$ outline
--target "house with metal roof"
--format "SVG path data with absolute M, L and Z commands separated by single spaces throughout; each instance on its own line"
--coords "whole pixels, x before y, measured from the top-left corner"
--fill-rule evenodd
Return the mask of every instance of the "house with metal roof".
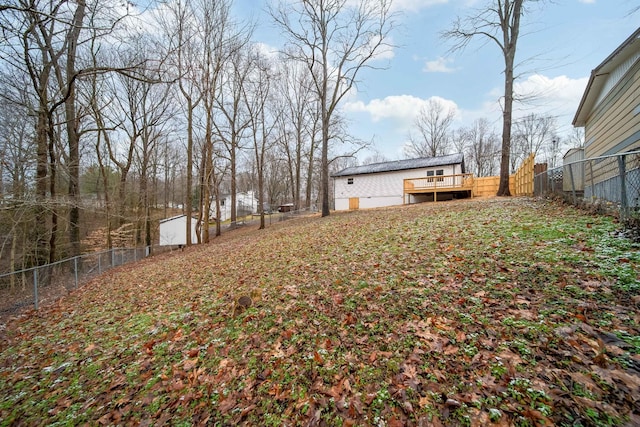
M 473 175 L 465 173 L 464 158 L 462 153 L 442 156 L 393 161 L 346 168 L 332 175 L 334 187 L 335 210 L 350 210 L 390 206 L 430 201 L 449 200 L 455 198 L 472 196 L 473 184 Z

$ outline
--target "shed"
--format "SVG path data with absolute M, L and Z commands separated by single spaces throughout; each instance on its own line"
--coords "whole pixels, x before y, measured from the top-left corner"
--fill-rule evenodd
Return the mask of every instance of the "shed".
M 292 203 L 289 203 L 280 205 L 279 204 L 278 211 L 279 212 L 283 213 L 290 212 L 294 209 L 294 204 Z
M 159 243 L 161 246 L 186 245 L 186 240 L 187 215 L 180 215 L 160 220 L 159 227 L 160 240 Z M 196 244 L 197 240 L 196 225 L 197 220 L 192 217 L 191 226 L 191 242 Z
M 460 197 L 467 197 L 471 195 L 472 187 L 472 181 L 471 174 L 465 174 L 464 158 L 462 153 L 450 155 L 385 162 L 347 168 L 332 175 L 334 182 L 334 198 L 336 210 L 349 210 L 389 206 L 428 201 L 442 200 Z

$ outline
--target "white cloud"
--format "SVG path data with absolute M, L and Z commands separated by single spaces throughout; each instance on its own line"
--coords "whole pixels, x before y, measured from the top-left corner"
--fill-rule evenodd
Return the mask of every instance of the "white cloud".
M 361 101 L 357 101 L 345 103 L 342 110 L 348 113 L 369 113 L 373 122 L 379 122 L 383 120 L 392 120 L 400 130 L 408 130 L 421 108 L 426 105 L 429 99 L 433 99 L 442 104 L 447 109 L 451 109 L 457 112 L 458 108 L 455 102 L 436 96 L 426 99 L 421 98 L 410 95 L 396 95 L 392 96 L 388 96 L 382 99 L 373 99 L 366 104 Z
M 525 114 L 529 113 L 531 109 L 541 114 L 551 115 L 557 117 L 559 122 L 570 122 L 575 114 L 585 89 L 588 81 L 588 77 L 573 79 L 563 75 L 553 78 L 538 74 L 535 74 L 520 82 L 516 82 L 514 86 L 514 93 L 523 99 L 522 106 L 518 106 L 517 111 L 518 114 Z
M 394 0 L 392 5 L 393 9 L 397 11 L 414 12 L 436 5 L 449 3 L 449 0 Z
M 395 54 L 393 43 L 393 39 L 391 36 L 387 36 L 378 47 L 373 55 L 372 60 L 390 60 L 394 58 Z M 371 39 L 367 47 L 368 51 L 372 49 L 376 43 L 380 43 L 380 37 L 375 37 Z
M 258 52 L 263 56 L 271 60 L 277 60 L 279 57 L 279 52 L 278 48 L 262 42 L 258 42 L 254 44 L 254 45 Z
M 426 61 L 423 70 L 425 72 L 430 72 L 449 73 L 454 72 L 456 68 L 452 68 L 447 65 L 453 62 L 453 60 L 446 58 L 440 57 L 435 60 L 431 61 Z
M 455 101 L 436 96 L 426 99 L 407 94 L 401 95 L 393 95 L 364 102 L 357 99 L 357 93 L 353 93 L 349 101 L 343 103 L 343 112 L 348 115 L 363 114 L 370 116 L 371 123 L 367 123 L 361 116 L 354 121 L 368 132 L 373 132 L 381 137 L 381 147 L 390 157 L 402 157 L 401 153 L 392 150 L 399 150 L 406 138 L 421 107 L 425 106 L 429 99 L 434 99 L 457 112 L 453 128 L 468 127 L 477 119 L 483 118 L 488 119 L 498 133 L 501 133 L 502 119 L 501 104 L 503 89 L 499 87 L 486 94 L 484 101 L 478 100 L 480 104 L 476 106 L 468 106 L 464 109 L 460 108 Z M 514 88 L 516 93 L 527 98 L 525 103 L 514 103 L 514 119 L 532 113 L 557 117 L 558 132 L 561 136 L 572 132 L 572 121 L 587 83 L 588 77 L 574 79 L 566 76 L 549 77 L 540 74 L 536 74 L 516 83 Z
M 561 134 L 571 132 L 572 128 L 572 121 L 587 84 L 588 77 L 574 79 L 563 75 L 555 77 L 550 77 L 535 73 L 524 80 L 518 81 L 514 84 L 514 93 L 519 102 L 514 103 L 513 115 L 514 119 L 533 113 L 555 117 L 558 126 L 558 130 Z M 468 113 L 477 117 L 486 117 L 500 122 L 501 111 L 500 106 L 503 94 L 503 88 L 495 88 L 489 93 L 487 102 L 477 111 Z M 467 122 L 467 114 L 465 114 L 465 122 Z

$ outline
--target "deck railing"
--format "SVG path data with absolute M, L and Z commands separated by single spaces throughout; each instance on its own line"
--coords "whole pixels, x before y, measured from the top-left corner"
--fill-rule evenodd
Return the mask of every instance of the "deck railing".
M 405 193 L 442 192 L 449 191 L 456 191 L 473 190 L 473 174 L 469 173 L 463 174 L 445 175 L 404 179 L 404 189 Z

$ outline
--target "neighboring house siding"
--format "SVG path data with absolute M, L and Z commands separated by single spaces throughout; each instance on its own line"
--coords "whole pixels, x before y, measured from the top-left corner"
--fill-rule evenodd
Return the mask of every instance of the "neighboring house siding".
M 603 101 L 603 100 L 612 89 L 623 79 L 625 75 L 634 65 L 640 58 L 640 52 L 636 52 L 635 54 L 630 57 L 611 72 L 596 102 L 598 104 Z
M 238 193 L 236 196 L 236 213 L 238 217 L 256 212 L 259 203 L 257 199 L 255 199 L 252 192 L 247 193 Z M 221 198 L 220 215 L 220 220 L 223 221 L 229 220 L 231 216 L 231 195 L 226 195 Z M 214 198 L 211 204 L 211 218 L 216 218 L 216 202 Z
M 443 170 L 443 175 L 449 175 L 461 173 L 461 164 L 408 170 L 336 177 L 334 183 L 335 187 L 335 210 L 349 210 L 349 198 L 359 198 L 358 208 L 369 208 L 402 205 L 404 201 L 404 179 L 426 177 L 429 170 Z M 350 179 L 353 183 L 349 184 Z
M 590 116 L 585 128 L 585 140 L 589 142 L 585 148 L 585 154 L 587 158 L 591 158 L 610 154 L 614 154 L 640 148 L 640 115 L 637 111 L 640 103 L 640 61 L 638 61 L 625 77 L 618 81 L 618 83 L 594 110 Z
M 585 127 L 585 139 L 590 142 L 585 148 L 585 157 L 590 158 L 620 153 L 640 149 L 640 114 L 638 114 L 638 106 L 640 102 L 640 62 L 638 62 L 629 73 L 597 107 Z M 592 162 L 585 172 L 586 183 L 593 185 L 603 182 L 608 182 L 617 176 L 618 167 L 615 159 Z M 633 164 L 627 164 L 628 170 L 634 168 Z

